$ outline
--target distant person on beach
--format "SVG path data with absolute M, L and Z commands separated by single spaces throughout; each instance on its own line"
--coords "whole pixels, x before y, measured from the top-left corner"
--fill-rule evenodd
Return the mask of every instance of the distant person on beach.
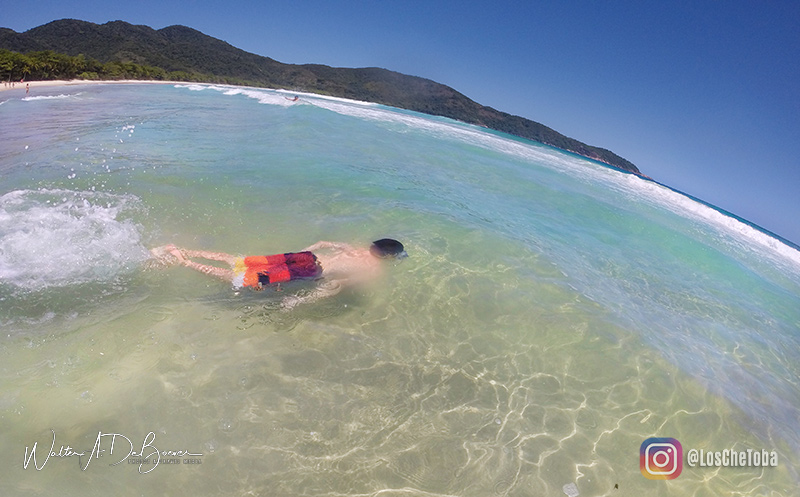
M 27 84 L 26 85 L 26 95 L 28 95 L 30 91 L 30 87 L 29 83 Z
M 381 259 L 401 259 L 408 256 L 401 242 L 391 239 L 376 240 L 369 248 L 357 248 L 345 243 L 320 241 L 298 252 L 264 256 L 239 257 L 226 253 L 190 250 L 170 245 L 156 248 L 151 251 L 155 257 L 163 261 L 171 256 L 180 264 L 200 272 L 229 282 L 236 288 L 249 287 L 260 292 L 265 286 L 293 280 L 323 280 L 314 291 L 304 297 L 286 297 L 282 305 L 287 309 L 305 302 L 310 302 L 335 295 L 345 286 L 366 282 L 377 277 L 381 271 Z M 229 269 L 195 262 L 190 258 L 199 258 L 227 263 Z

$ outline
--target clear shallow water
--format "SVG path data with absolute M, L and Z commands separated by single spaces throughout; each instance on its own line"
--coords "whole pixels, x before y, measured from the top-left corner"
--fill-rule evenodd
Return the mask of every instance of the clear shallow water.
M 165 493 L 307 495 L 563 495 L 562 485 L 574 482 L 582 495 L 791 495 L 797 485 L 800 340 L 800 253 L 762 232 L 660 186 L 551 149 L 449 121 L 367 104 L 308 96 L 293 104 L 281 92 L 202 86 L 99 85 L 42 89 L 32 98 L 5 91 L 0 112 L 0 436 L 3 494 L 49 494 L 54 485 L 68 495 Z M 301 285 L 263 293 L 239 293 L 182 267 L 160 268 L 147 261 L 147 248 L 170 242 L 189 247 L 249 254 L 294 251 L 321 239 L 364 242 L 385 236 L 402 239 L 412 257 L 394 266 L 381 284 L 288 312 L 277 310 L 282 293 L 309 291 Z M 203 453 L 201 465 L 160 465 L 144 476 L 127 463 L 112 467 L 100 458 L 81 472 L 77 458 L 51 459 L 41 471 L 21 467 L 26 447 L 51 444 L 53 429 L 60 444 L 90 450 L 99 432 L 124 434 L 140 446 L 152 430 L 158 449 Z M 674 481 L 647 481 L 638 470 L 638 446 L 649 436 L 676 437 L 686 449 L 767 449 L 779 452 L 778 468 L 688 468 Z

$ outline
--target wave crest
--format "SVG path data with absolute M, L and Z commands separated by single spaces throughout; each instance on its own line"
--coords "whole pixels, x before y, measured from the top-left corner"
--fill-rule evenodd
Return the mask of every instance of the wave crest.
M 78 93 L 72 94 L 46 95 L 34 96 L 27 96 L 22 98 L 21 100 L 24 101 L 52 100 L 57 99 L 68 99 L 76 97 L 82 95 L 83 91 Z

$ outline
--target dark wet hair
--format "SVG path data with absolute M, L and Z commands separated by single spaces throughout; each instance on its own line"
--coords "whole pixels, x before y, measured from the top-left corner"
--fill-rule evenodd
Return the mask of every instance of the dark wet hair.
M 403 244 L 396 240 L 387 238 L 379 240 L 373 242 L 370 248 L 371 255 L 381 258 L 396 257 L 404 252 L 404 248 Z

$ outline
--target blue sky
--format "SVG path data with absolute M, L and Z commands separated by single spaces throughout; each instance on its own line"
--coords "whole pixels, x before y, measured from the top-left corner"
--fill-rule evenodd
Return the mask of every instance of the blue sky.
M 20 32 L 56 19 L 73 18 L 99 23 L 118 19 L 159 28 L 175 24 L 190 26 L 245 50 L 288 63 L 316 63 L 347 67 L 378 66 L 443 82 L 482 104 L 538 121 L 568 136 L 609 149 L 635 163 L 647 175 L 747 219 L 794 242 L 800 244 L 800 158 L 794 149 L 800 139 L 800 1 L 655 2 L 627 1 L 478 2 L 424 1 L 385 2 L 379 1 L 213 2 L 208 0 L 115 2 L 91 0 L 43 0 L 34 3 L 3 1 L 0 25 Z

